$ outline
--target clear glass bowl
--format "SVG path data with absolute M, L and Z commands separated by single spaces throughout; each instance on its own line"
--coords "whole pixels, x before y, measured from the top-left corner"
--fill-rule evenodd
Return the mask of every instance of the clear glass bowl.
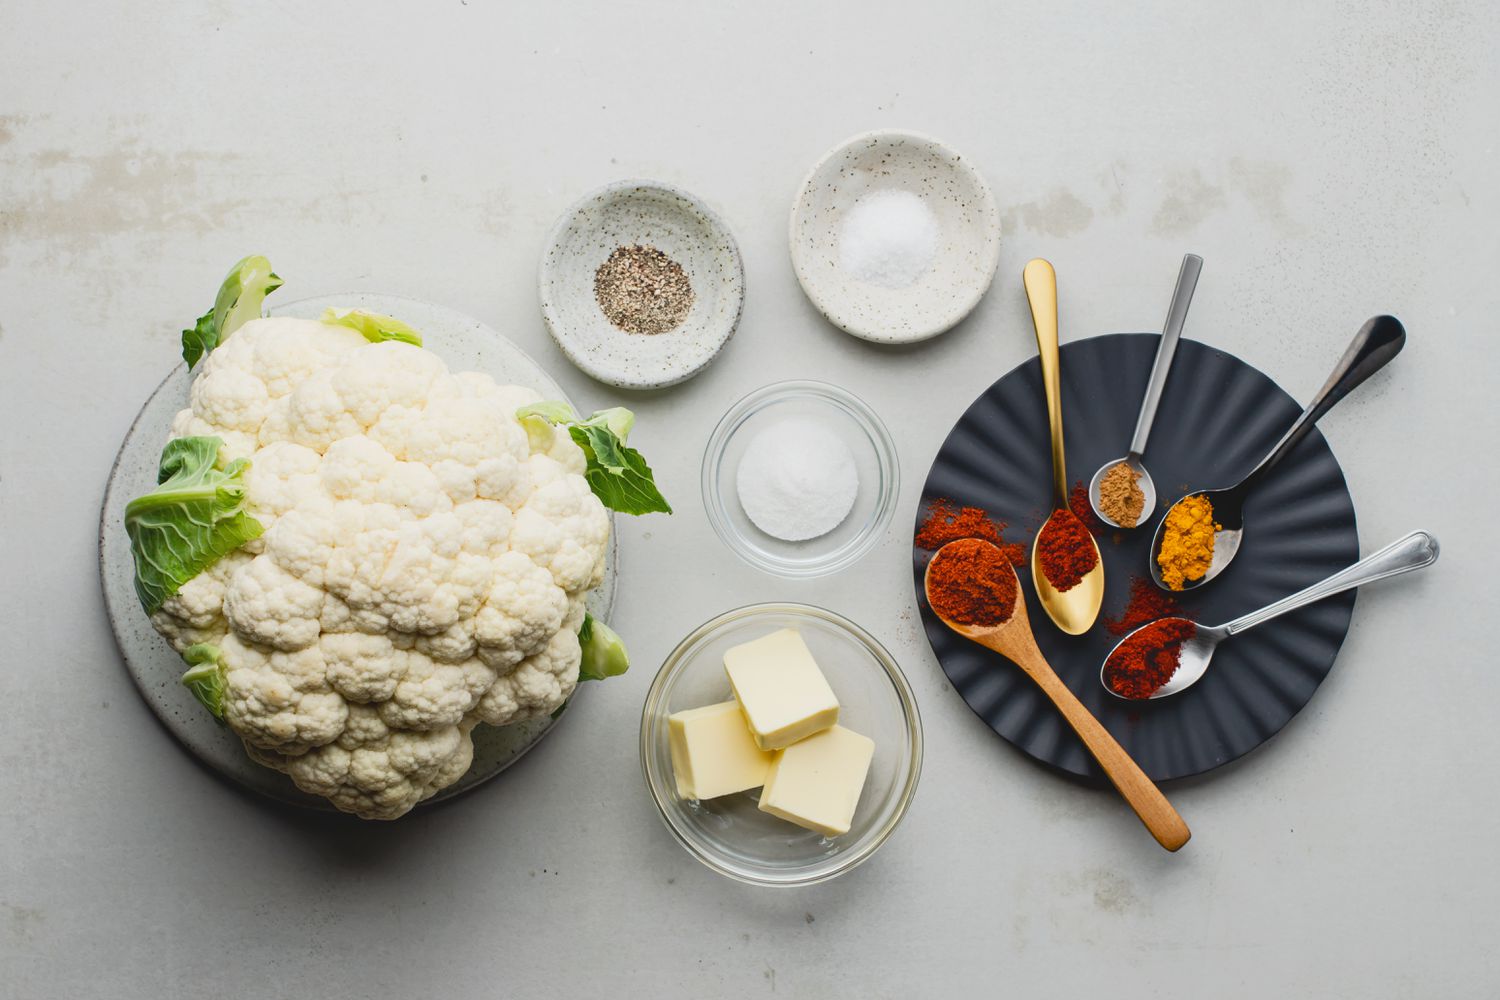
M 803 578 L 832 574 L 856 562 L 878 542 L 893 515 L 899 484 L 899 467 L 895 446 L 884 424 L 862 400 L 841 388 L 819 381 L 788 381 L 768 385 L 749 394 L 729 409 L 709 437 L 702 468 L 702 493 L 709 520 L 717 534 L 735 553 L 755 567 L 784 577 Z M 853 507 L 839 525 L 824 536 L 804 541 L 784 541 L 762 531 L 749 519 L 738 499 L 736 480 L 739 463 L 751 441 L 760 430 L 790 416 L 814 419 L 841 438 L 855 459 L 860 486 Z
M 758 604 L 724 613 L 694 630 L 671 652 L 648 691 L 641 723 L 641 756 L 646 782 L 669 830 L 690 853 L 716 872 L 747 883 L 777 886 L 807 885 L 834 878 L 868 859 L 895 830 L 911 802 L 920 774 L 923 750 L 921 723 L 912 690 L 892 656 L 863 629 L 831 611 L 800 604 Z M 703 801 L 685 800 L 678 795 L 670 757 L 668 716 L 674 712 L 728 700 L 732 695 L 722 661 L 726 649 L 785 627 L 799 628 L 841 704 L 840 723 L 873 739 L 876 751 L 849 833 L 830 839 L 758 810 L 758 790 Z

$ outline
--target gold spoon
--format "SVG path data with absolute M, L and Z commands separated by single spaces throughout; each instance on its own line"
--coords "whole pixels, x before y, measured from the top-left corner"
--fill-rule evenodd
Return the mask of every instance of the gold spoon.
M 1031 630 L 1026 605 L 1017 580 L 1014 604 L 1009 619 L 994 625 L 968 625 L 950 619 L 934 609 L 934 613 L 954 632 L 1011 660 L 1041 688 L 1063 716 L 1158 843 L 1170 852 L 1180 849 L 1191 837 L 1189 828 L 1155 784 L 1059 678 L 1039 650 Z M 929 562 L 923 582 L 929 605 L 933 606 L 931 591 L 932 568 L 952 546 L 978 544 L 996 548 L 985 541 L 966 539 L 943 546 Z M 1006 557 L 996 549 L 995 557 L 1003 561 Z
M 1051 264 L 1043 259 L 1033 259 L 1024 266 L 1023 279 L 1034 322 L 1048 413 L 1053 474 L 1053 509 L 1070 512 L 1061 414 L 1057 293 L 1055 273 Z M 1104 589 L 1104 570 L 1097 546 L 1091 534 L 1084 529 L 1094 553 L 1094 566 L 1077 584 L 1061 592 L 1047 580 L 1040 563 L 1038 548 L 1048 525 L 1044 525 L 1034 541 L 1031 562 L 1033 582 L 1042 606 L 1056 626 L 1067 634 L 1080 635 L 1092 627 L 1100 610 Z

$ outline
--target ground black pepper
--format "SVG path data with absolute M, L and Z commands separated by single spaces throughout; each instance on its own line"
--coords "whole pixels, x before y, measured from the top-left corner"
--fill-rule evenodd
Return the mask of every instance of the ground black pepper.
M 594 284 L 596 300 L 605 315 L 614 326 L 628 333 L 653 335 L 668 332 L 681 324 L 690 312 L 695 297 L 689 278 L 681 266 L 666 254 L 653 246 L 636 244 L 617 247 L 596 270 Z

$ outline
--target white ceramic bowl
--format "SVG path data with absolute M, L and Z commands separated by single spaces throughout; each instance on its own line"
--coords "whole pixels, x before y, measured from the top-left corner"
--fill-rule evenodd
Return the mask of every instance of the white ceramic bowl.
M 891 520 L 899 490 L 899 463 L 895 445 L 886 427 L 870 407 L 850 392 L 823 382 L 806 380 L 774 383 L 750 393 L 731 407 L 708 438 L 701 473 L 701 489 L 710 524 L 723 541 L 742 559 L 764 571 L 790 578 L 818 577 L 844 570 L 864 556 L 879 542 Z M 840 523 L 825 535 L 803 541 L 784 541 L 759 529 L 739 502 L 737 482 L 739 463 L 757 432 L 787 418 L 811 419 L 835 435 L 850 449 L 860 483 L 853 507 Z
M 836 877 L 868 859 L 887 839 L 907 812 L 919 778 L 923 753 L 922 728 L 913 692 L 893 658 L 871 635 L 843 617 L 820 608 L 797 604 L 760 604 L 724 613 L 695 630 L 669 655 L 648 692 L 641 723 L 640 748 L 647 785 L 669 830 L 690 853 L 715 871 L 744 882 L 780 886 L 807 885 Z M 758 790 L 704 801 L 689 801 L 678 795 L 671 764 L 667 718 L 674 712 L 727 700 L 732 694 L 721 660 L 726 649 L 785 627 L 799 628 L 841 704 L 840 723 L 873 739 L 876 749 L 849 833 L 829 839 L 758 810 Z
M 953 327 L 973 309 L 990 286 L 999 259 L 999 212 L 989 187 L 970 161 L 941 141 L 914 132 L 883 130 L 857 135 L 826 154 L 809 173 L 794 201 L 790 221 L 790 249 L 793 266 L 804 292 L 832 323 L 854 336 L 880 343 L 911 343 L 933 337 Z M 847 211 L 863 196 L 890 188 L 919 195 L 938 219 L 938 242 L 932 262 L 913 284 L 891 289 L 863 281 L 841 268 L 839 240 Z
M 549 236 L 540 264 L 539 287 L 542 312 L 550 333 L 571 362 L 594 379 L 622 388 L 645 389 L 665 387 L 685 380 L 705 369 L 732 335 L 740 316 L 744 292 L 743 268 L 737 243 L 724 222 L 696 197 L 680 189 L 655 181 L 633 180 L 610 184 L 585 196 L 562 215 Z M 695 298 L 687 318 L 677 328 L 661 334 L 630 334 L 612 325 L 599 306 L 594 291 L 595 272 L 617 247 L 637 244 L 654 246 L 676 261 L 688 275 Z

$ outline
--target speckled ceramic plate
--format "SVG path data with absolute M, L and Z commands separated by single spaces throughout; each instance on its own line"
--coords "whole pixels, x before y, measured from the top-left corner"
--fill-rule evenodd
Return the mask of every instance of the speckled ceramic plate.
M 1099 535 L 1107 586 L 1100 623 L 1082 637 L 1068 637 L 1051 625 L 1028 584 L 1022 586 L 1039 646 L 1061 678 L 1155 780 L 1171 779 L 1206 772 L 1248 753 L 1279 732 L 1310 699 L 1333 664 L 1350 624 L 1356 594 L 1351 591 L 1305 607 L 1221 645 L 1204 679 L 1182 694 L 1153 702 L 1126 702 L 1106 692 L 1098 680 L 1101 661 L 1117 640 L 1102 623 L 1125 609 L 1132 576 L 1145 578 L 1154 521 L 1189 488 L 1233 484 L 1271 448 L 1302 408 L 1265 375 L 1232 356 L 1193 341 L 1182 340 L 1162 399 L 1145 458 L 1160 492 L 1159 508 L 1140 529 Z M 1208 624 L 1224 622 L 1308 586 L 1357 560 L 1359 550 L 1354 508 L 1341 470 L 1325 439 L 1316 430 L 1246 499 L 1246 541 L 1232 565 L 1213 583 L 1182 596 L 1180 605 Z M 923 492 L 923 509 L 937 496 L 984 508 L 1009 526 L 1005 538 L 1029 544 L 1048 507 L 1051 474 L 1045 401 L 1035 358 L 993 383 L 961 417 L 935 458 Z M 1035 759 L 1074 775 L 1102 781 L 1098 767 L 1041 692 L 1012 663 L 952 633 L 932 615 L 920 593 L 929 551 L 914 549 L 915 583 L 929 641 L 946 675 L 971 708 L 1004 738 Z M 1125 452 L 1158 341 L 1156 334 L 1120 334 L 1063 344 L 1060 369 L 1070 482 L 1085 481 L 1100 464 Z
M 694 376 L 710 364 L 736 330 L 744 297 L 743 267 L 737 243 L 725 223 L 698 198 L 674 186 L 652 181 L 631 180 L 610 184 L 584 197 L 563 213 L 549 236 L 540 264 L 539 289 L 542 312 L 550 333 L 569 360 L 592 378 L 625 389 L 651 389 L 673 385 Z M 676 328 L 660 334 L 627 333 L 612 324 L 596 300 L 595 273 L 617 247 L 637 244 L 655 247 L 684 268 L 693 290 L 693 302 L 685 319 Z
M 250 761 L 237 737 L 213 720 L 178 681 L 185 667 L 170 645 L 155 632 L 141 609 L 133 589 L 133 563 L 123 525 L 124 508 L 130 499 L 154 488 L 159 456 L 173 415 L 186 404 L 191 378 L 180 363 L 153 392 L 128 432 L 110 475 L 100 519 L 100 569 L 107 613 L 126 668 L 147 703 L 166 728 L 190 752 L 220 774 L 253 791 L 289 803 L 331 810 L 326 800 L 299 792 L 285 775 Z M 279 305 L 271 314 L 315 318 L 328 306 L 357 307 L 395 316 L 422 332 L 425 344 L 456 370 L 484 371 L 503 383 L 531 386 L 548 398 L 566 399 L 562 389 L 522 350 L 478 321 L 448 309 L 398 297 L 354 293 L 306 299 Z M 428 801 L 440 801 L 471 790 L 507 768 L 537 743 L 557 720 L 547 718 L 505 727 L 478 726 L 474 731 L 474 762 L 463 778 Z M 613 542 L 605 578 L 587 601 L 593 614 L 607 619 L 612 604 L 617 560 Z
M 825 155 L 806 177 L 793 203 L 790 221 L 790 252 L 794 269 L 805 294 L 832 323 L 854 336 L 879 343 L 906 343 L 924 340 L 949 330 L 969 314 L 990 287 L 999 257 L 1000 235 L 998 208 L 986 182 L 970 161 L 941 141 L 913 132 L 882 130 L 855 136 Z M 914 283 L 898 288 L 883 287 L 860 280 L 841 267 L 839 242 L 846 213 L 865 195 L 893 188 L 920 196 L 938 220 L 938 241 L 932 262 Z

